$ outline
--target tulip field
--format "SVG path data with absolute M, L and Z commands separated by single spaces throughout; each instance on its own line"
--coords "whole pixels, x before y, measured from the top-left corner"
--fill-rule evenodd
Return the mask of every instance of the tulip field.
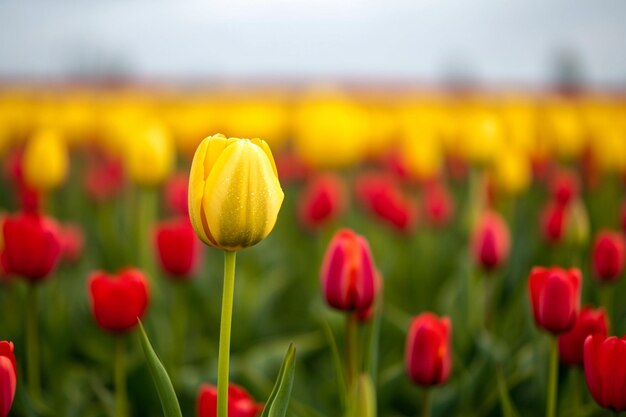
M 265 417 L 544 416 L 593 417 L 617 415 L 626 409 L 626 279 L 626 102 L 623 96 L 604 92 L 552 91 L 436 90 L 260 88 L 188 90 L 183 89 L 3 86 L 0 97 L 0 416 L 47 417 Z

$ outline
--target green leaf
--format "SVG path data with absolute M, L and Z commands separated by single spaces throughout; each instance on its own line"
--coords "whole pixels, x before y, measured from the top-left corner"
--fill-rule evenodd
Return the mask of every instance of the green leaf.
M 371 378 L 369 374 L 360 374 L 357 385 L 355 416 L 362 417 L 376 417 L 377 414 L 376 395 L 375 389 Z
M 143 351 L 149 367 L 150 373 L 157 389 L 165 417 L 183 417 L 178 400 L 171 381 L 165 369 L 154 350 L 142 325 L 141 321 L 139 321 L 140 339 Z
M 333 362 L 337 380 L 338 390 L 342 407 L 345 408 L 347 400 L 347 392 L 346 388 L 347 384 L 343 369 L 343 365 L 337 344 L 331 328 L 327 321 L 323 321 L 325 335 L 328 341 L 328 344 L 331 350 Z
M 497 367 L 497 378 L 498 388 L 503 416 L 506 417 L 518 417 L 518 415 L 511 400 L 506 383 L 504 376 L 500 367 Z
M 262 412 L 261 417 L 284 417 L 287 411 L 293 383 L 295 371 L 295 359 L 296 351 L 294 345 L 290 344 L 281 367 L 275 384 Z

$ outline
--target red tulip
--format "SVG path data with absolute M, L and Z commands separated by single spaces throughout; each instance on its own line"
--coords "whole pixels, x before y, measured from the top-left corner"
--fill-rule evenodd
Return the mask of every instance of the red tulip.
M 608 331 L 608 327 L 607 318 L 604 309 L 600 308 L 595 310 L 589 307 L 584 307 L 581 311 L 576 321 L 574 326 L 570 331 L 559 336 L 558 340 L 560 361 L 568 365 L 583 365 L 583 349 L 586 338 L 591 335 L 599 334 L 606 338 Z
M 53 220 L 37 214 L 22 213 L 6 217 L 3 223 L 4 250 L 2 254 L 3 258 L 3 263 L 8 272 L 23 277 L 32 282 L 38 282 L 49 276 L 58 262 L 61 251 L 60 233 L 56 224 Z
M 506 223 L 498 213 L 492 211 L 488 211 L 483 214 L 474 232 L 472 242 L 472 249 L 475 261 L 485 269 L 490 270 L 494 269 L 500 265 L 508 258 L 510 243 L 509 229 Z
M 7 155 L 7 161 L 8 173 L 15 190 L 18 205 L 23 212 L 34 213 L 38 212 L 41 207 L 41 195 L 36 189 L 26 183 L 23 172 L 22 162 L 23 150 L 19 150 Z
M 16 360 L 13 352 L 14 348 L 12 342 L 4 341 L 0 341 L 0 417 L 7 417 L 11 408 L 15 396 L 17 381 L 17 371 Z
M 626 254 L 626 250 L 623 236 L 621 234 L 604 230 L 599 233 L 594 244 L 593 251 L 593 267 L 596 277 L 601 281 L 613 281 L 619 278 L 624 268 L 624 263 Z
M 292 153 L 284 153 L 275 154 L 275 161 L 280 180 L 283 185 L 304 180 L 309 174 L 311 169 L 307 164 L 296 155 Z
M 135 327 L 147 308 L 149 296 L 148 283 L 142 272 L 136 269 L 126 269 L 121 271 L 115 276 L 108 276 L 105 272 L 97 271 L 91 274 L 89 281 L 89 288 L 91 299 L 92 312 L 97 322 L 103 329 L 118 333 L 125 332 Z
M 556 267 L 550 268 L 536 267 L 531 270 L 529 281 L 529 293 L 535 321 L 538 326 L 554 334 L 559 334 L 569 331 L 574 326 L 580 307 L 580 290 L 582 278 L 580 270 L 574 268 L 567 270 Z
M 263 410 L 263 404 L 257 403 L 248 393 L 245 389 L 235 384 L 229 384 L 228 393 L 228 417 L 254 417 Z M 198 417 L 217 417 L 217 388 L 204 383 L 200 388 L 198 396 L 197 409 Z
M 450 342 L 451 330 L 451 323 L 447 317 L 439 318 L 431 313 L 424 313 L 414 318 L 410 326 L 406 342 L 405 359 L 406 370 L 410 379 L 416 384 L 424 386 L 430 386 L 444 383 L 450 375 L 452 362 Z
M 328 174 L 318 176 L 311 181 L 300 197 L 298 211 L 300 222 L 309 229 L 315 229 L 327 223 L 340 215 L 345 206 L 345 190 L 340 178 L 334 175 Z
M 156 247 L 161 266 L 170 276 L 182 279 L 187 278 L 192 274 L 193 270 L 197 265 L 200 252 L 200 243 L 187 216 L 181 218 L 157 225 L 155 239 Z
M 372 302 L 372 304 L 366 308 L 356 311 L 356 317 L 359 322 L 366 322 L 370 320 L 374 315 L 376 306 L 376 302 Z M 374 277 L 375 278 L 374 285 L 374 300 L 380 299 L 380 295 L 382 291 L 383 285 L 383 281 L 380 272 L 376 269 Z
M 65 224 L 61 229 L 61 241 L 62 259 L 70 263 L 74 263 L 78 261 L 82 254 L 84 243 L 84 237 L 82 229 L 77 224 Z
M 613 336 L 606 338 L 602 333 L 586 337 L 584 345 L 584 366 L 586 381 L 590 392 L 595 400 L 600 406 L 617 412 L 626 411 L 626 360 L 626 337 L 618 338 Z
M 392 179 L 385 175 L 367 174 L 359 178 L 356 185 L 357 196 L 364 206 L 381 220 L 393 227 L 400 232 L 408 232 L 413 229 L 416 223 L 418 210 L 416 202 L 403 194 Z
M 554 174 L 551 179 L 550 186 L 550 192 L 554 201 L 561 205 L 566 205 L 578 195 L 580 186 L 579 185 L 579 181 L 577 176 L 574 172 L 567 170 L 561 170 Z
M 167 182 L 165 188 L 165 200 L 166 206 L 171 213 L 182 216 L 188 216 L 188 175 L 180 173 L 171 177 Z
M 437 182 L 427 185 L 424 196 L 425 213 L 428 223 L 436 227 L 439 227 L 447 224 L 453 215 L 454 209 L 452 197 L 445 185 Z
M 375 268 L 369 246 L 365 238 L 348 229 L 343 229 L 336 233 L 329 245 L 326 252 L 321 271 L 321 277 L 323 292 L 329 305 L 337 309 L 350 311 L 367 309 L 373 304 L 375 293 Z
M 93 159 L 87 167 L 84 183 L 87 194 L 91 199 L 97 202 L 102 202 L 107 201 L 114 197 L 120 193 L 124 184 L 124 174 L 122 161 L 118 159 L 107 156 L 100 156 Z
M 555 243 L 561 240 L 564 232 L 567 213 L 567 207 L 558 203 L 550 202 L 544 209 L 541 216 L 541 231 L 546 240 L 552 243 Z

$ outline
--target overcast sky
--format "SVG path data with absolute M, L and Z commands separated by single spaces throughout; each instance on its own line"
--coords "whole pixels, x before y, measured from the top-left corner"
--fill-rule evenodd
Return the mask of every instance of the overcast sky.
M 626 0 L 587 1 L 579 0 L 408 0 L 404 1 L 304 0 L 157 1 L 153 0 L 63 1 L 2 0 L 0 4 L 0 78 L 15 77 L 62 78 L 79 69 L 118 68 L 135 76 L 153 79 L 184 79 L 190 77 L 276 78 L 285 77 L 323 79 L 343 77 L 392 79 L 437 80 L 454 65 L 465 64 L 482 80 L 494 82 L 542 83 L 548 78 L 553 52 L 564 48 L 575 51 L 583 61 L 585 76 L 594 83 L 626 83 Z

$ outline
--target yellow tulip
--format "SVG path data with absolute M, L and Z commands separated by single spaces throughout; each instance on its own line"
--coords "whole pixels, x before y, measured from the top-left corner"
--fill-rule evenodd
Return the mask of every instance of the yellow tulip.
M 234 251 L 255 245 L 268 236 L 275 224 L 284 196 L 280 185 L 274 160 L 270 149 L 265 141 L 258 139 L 248 139 L 228 138 L 220 134 L 203 139 L 193 157 L 190 174 L 188 198 L 190 220 L 197 234 L 206 244 L 228 251 Z
M 43 191 L 49 191 L 61 185 L 65 180 L 67 175 L 69 162 L 66 145 L 56 131 L 52 130 L 40 130 L 29 140 L 24 151 L 23 160 L 24 178 L 26 183 L 38 190 Z
M 507 150 L 501 153 L 494 161 L 494 174 L 496 183 L 500 189 L 509 194 L 515 195 L 527 189 L 530 184 L 531 178 L 531 172 L 530 161 L 523 152 Z
M 462 150 L 469 161 L 482 166 L 491 164 L 498 155 L 503 143 L 504 135 L 503 127 L 500 119 L 494 113 L 487 111 L 478 111 L 467 115 L 465 130 L 463 134 Z
M 173 168 L 174 156 L 174 151 L 172 142 L 169 136 L 165 130 L 159 126 L 155 125 L 148 128 L 140 128 L 138 132 L 128 139 L 126 151 L 126 160 L 127 170 L 131 179 L 137 184 L 143 186 L 155 186 L 160 184 L 165 181 Z

